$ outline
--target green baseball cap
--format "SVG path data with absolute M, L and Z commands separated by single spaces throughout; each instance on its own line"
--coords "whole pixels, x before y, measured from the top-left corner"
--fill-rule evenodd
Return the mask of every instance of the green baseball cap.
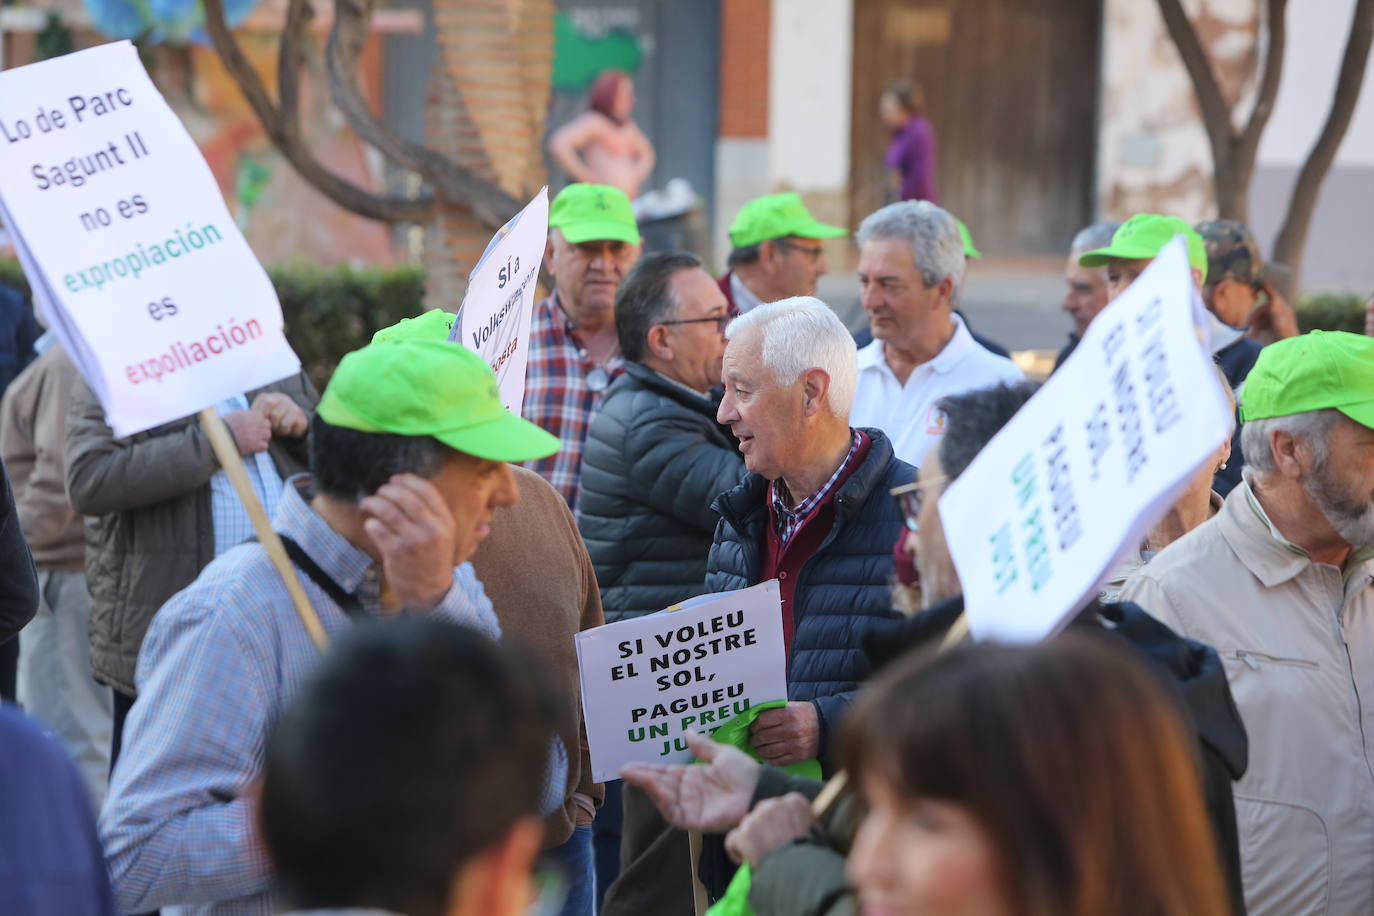
M 739 248 L 789 236 L 811 239 L 837 238 L 847 235 L 847 229 L 818 222 L 806 208 L 799 194 L 794 192 L 784 192 L 755 198 L 741 207 L 729 230 L 730 241 L 733 247 Z
M 506 410 L 501 403 L 497 381 L 489 366 L 478 354 L 460 345 L 441 340 L 414 338 L 376 342 L 343 356 L 316 408 L 320 418 L 330 424 L 364 432 L 432 437 L 457 450 L 486 460 L 518 462 L 547 457 L 560 449 L 560 439 Z
M 1131 217 L 1116 230 L 1108 247 L 1086 252 L 1079 257 L 1080 266 L 1091 268 L 1105 266 L 1110 259 L 1130 260 L 1153 259 L 1175 235 L 1185 235 L 1190 266 L 1206 275 L 1208 262 L 1205 244 L 1198 232 L 1179 218 L 1141 212 Z
M 404 318 L 397 324 L 378 330 L 372 338 L 372 343 L 401 340 L 420 339 L 447 341 L 457 316 L 438 307 L 411 318 Z
M 617 241 L 639 245 L 641 238 L 629 199 L 623 191 L 606 185 L 575 183 L 567 186 L 555 196 L 550 207 L 548 223 L 551 228 L 558 228 L 569 243 L 576 244 L 591 241 Z
M 958 226 L 963 246 L 964 253 L 966 258 L 975 259 L 979 259 L 983 258 L 983 254 L 975 246 L 972 239 L 971 234 L 967 226 L 963 221 L 956 218 L 956 222 Z
M 1271 418 L 1324 409 L 1336 409 L 1352 420 L 1366 427 L 1374 428 L 1374 338 L 1348 332 L 1315 330 L 1306 334 L 1273 343 L 1263 349 L 1247 377 L 1241 396 L 1241 421 Z

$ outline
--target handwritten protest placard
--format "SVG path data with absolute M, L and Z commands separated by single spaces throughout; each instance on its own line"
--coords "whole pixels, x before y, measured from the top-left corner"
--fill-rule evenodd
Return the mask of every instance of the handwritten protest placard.
M 132 43 L 117 42 L 0 73 L 0 210 L 32 286 L 36 303 L 101 401 L 115 435 L 128 435 L 190 414 L 233 395 L 276 381 L 299 370 L 299 362 L 284 338 L 280 308 L 273 287 L 230 216 L 213 175 L 190 136 L 150 80 Z
M 577 636 L 584 713 L 594 780 L 618 779 L 620 767 L 631 762 L 687 763 L 692 759 L 684 738 L 691 731 L 708 733 L 760 703 L 786 698 L 786 676 L 779 590 L 775 579 L 750 588 L 700 597 L 673 609 L 584 631 Z
M 1183 241 L 1175 238 L 1133 284 L 1095 319 L 1073 354 L 947 490 L 939 502 L 941 521 L 963 587 L 969 627 L 975 638 L 1033 642 L 1052 633 L 1092 598 L 1120 554 L 1137 546 L 1229 435 L 1230 408 L 1204 343 L 1205 314 L 1193 285 Z
M 549 202 L 545 186 L 531 202 L 497 232 L 469 276 L 469 285 L 450 339 L 478 352 L 487 360 L 497 377 L 503 405 L 513 413 L 520 415 L 524 391 L 533 303 L 538 273 L 547 241 Z

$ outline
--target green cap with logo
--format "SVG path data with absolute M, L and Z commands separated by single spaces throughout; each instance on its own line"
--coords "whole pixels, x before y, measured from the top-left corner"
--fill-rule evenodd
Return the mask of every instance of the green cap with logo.
M 794 191 L 761 196 L 746 203 L 739 211 L 729 230 L 732 247 L 740 248 L 758 244 L 762 242 L 791 236 L 809 239 L 818 239 L 842 237 L 848 234 L 846 229 L 817 221 L 806 208 L 799 194 Z
M 629 198 L 624 192 L 611 186 L 576 182 L 567 186 L 555 196 L 551 204 L 548 221 L 550 228 L 558 228 L 569 243 L 576 244 L 592 241 L 617 241 L 639 245 L 641 238 Z
M 1131 217 L 1116 230 L 1108 247 L 1086 252 L 1079 257 L 1080 266 L 1092 268 L 1105 266 L 1109 260 L 1117 259 L 1126 260 L 1153 259 L 1177 235 L 1183 235 L 1187 241 L 1188 260 L 1191 267 L 1205 274 L 1208 268 L 1207 252 L 1202 237 L 1190 226 L 1179 218 L 1141 212 Z
M 448 340 L 456 315 L 439 308 L 434 308 L 418 316 L 411 318 L 404 318 L 397 324 L 378 330 L 372 338 L 372 343 L 412 339 L 423 339 L 444 341 Z
M 1278 341 L 1264 348 L 1247 377 L 1241 396 L 1241 418 L 1246 421 L 1285 416 L 1323 409 L 1335 409 L 1361 425 L 1374 429 L 1374 338 L 1348 332 L 1315 330 L 1303 335 Z
M 517 462 L 546 457 L 560 449 L 560 439 L 506 410 L 501 403 L 497 381 L 489 366 L 478 354 L 460 345 L 443 340 L 415 338 L 377 342 L 350 353 L 341 360 L 319 402 L 316 413 L 328 424 L 365 432 L 413 436 L 430 436 L 461 452 L 492 461 Z
M 956 217 L 956 222 L 958 226 L 962 242 L 965 257 L 971 259 L 979 259 L 983 258 L 983 254 L 975 246 L 969 230 L 966 224 L 961 220 Z

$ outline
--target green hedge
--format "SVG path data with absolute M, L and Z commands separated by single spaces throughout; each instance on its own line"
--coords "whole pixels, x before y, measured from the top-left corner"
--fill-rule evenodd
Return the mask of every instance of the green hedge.
M 375 331 L 422 311 L 425 281 L 423 271 L 415 266 L 351 268 L 345 267 L 326 268 L 304 263 L 284 263 L 267 269 L 282 305 L 289 340 L 316 385 L 322 388 L 341 356 L 369 341 Z M 29 293 L 30 288 L 16 260 L 0 258 L 0 281 Z
M 1315 329 L 1348 331 L 1361 334 L 1365 333 L 1365 300 L 1353 294 L 1320 294 L 1306 297 L 1299 301 L 1296 310 L 1299 327 L 1304 332 Z

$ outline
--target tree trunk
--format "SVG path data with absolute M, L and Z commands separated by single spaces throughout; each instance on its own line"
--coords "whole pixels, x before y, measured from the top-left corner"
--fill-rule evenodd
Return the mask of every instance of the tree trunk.
M 1288 208 L 1270 259 L 1286 265 L 1292 272 L 1292 289 L 1300 289 L 1301 264 L 1312 217 L 1321 185 L 1331 166 L 1351 120 L 1360 94 L 1374 33 L 1374 0 L 1358 0 L 1331 107 L 1326 121 L 1300 172 L 1289 202 Z

